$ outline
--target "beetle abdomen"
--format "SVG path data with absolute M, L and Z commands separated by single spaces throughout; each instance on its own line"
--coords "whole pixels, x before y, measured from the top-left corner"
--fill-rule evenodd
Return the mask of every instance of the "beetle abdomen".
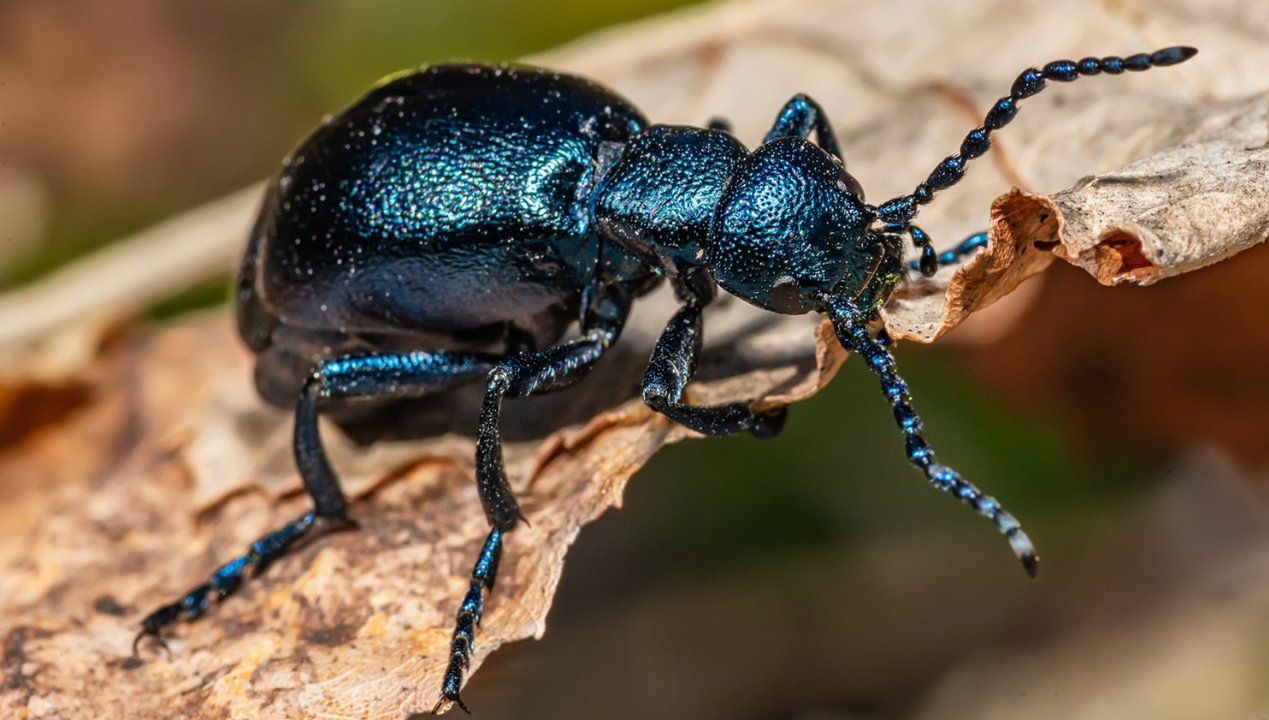
M 644 124 L 641 115 L 624 100 L 590 81 L 529 68 L 452 65 L 429 68 L 380 85 L 339 116 L 327 121 L 290 155 L 265 207 L 252 242 L 258 244 L 255 266 L 243 269 L 256 277 L 243 291 L 258 293 L 263 306 L 283 324 L 374 332 L 455 331 L 528 317 L 576 296 L 593 271 L 598 243 L 589 225 L 583 189 L 591 182 L 600 143 L 623 141 Z

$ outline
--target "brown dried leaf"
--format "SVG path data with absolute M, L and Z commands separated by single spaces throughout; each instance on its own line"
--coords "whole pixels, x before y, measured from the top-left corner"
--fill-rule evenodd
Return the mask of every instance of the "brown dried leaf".
M 221 208 L 90 260 L 0 304 L 0 355 L 9 374 L 0 386 L 0 407 L 23 407 L 34 397 L 53 411 L 6 425 L 19 429 L 0 443 L 7 527 L 0 541 L 0 613 L 6 618 L 8 681 L 0 690 L 0 709 L 13 716 L 173 717 L 393 717 L 432 706 L 444 662 L 452 613 L 485 526 L 471 480 L 472 441 L 461 435 L 360 445 L 324 427 L 365 529 L 331 537 L 287 558 L 173 642 L 175 654 L 136 664 L 126 658 L 139 613 L 197 580 L 264 530 L 306 506 L 290 463 L 285 415 L 263 407 L 249 389 L 249 360 L 220 312 L 187 319 L 171 327 L 110 336 L 102 329 L 184 284 L 225 270 L 240 245 L 252 204 L 236 196 Z M 602 35 L 536 61 L 593 76 L 627 94 L 658 120 L 697 123 L 716 112 L 732 118 L 743 138 L 757 139 L 779 105 L 797 89 L 816 95 L 835 118 L 853 169 L 876 199 L 907 190 L 950 150 L 1019 68 L 1082 48 L 1113 51 L 1187 41 L 1205 48 L 1197 62 L 1140 77 L 1084 81 L 1041 95 L 962 184 L 921 216 L 945 246 L 984 223 L 983 210 L 1002 187 L 1062 188 L 1091 171 L 1101 173 L 1072 190 L 1046 196 L 1011 192 L 991 206 L 992 247 L 964 267 L 907 288 L 885 313 L 894 334 L 928 341 L 1007 293 L 1058 255 L 1109 281 L 1148 282 L 1219 259 L 1265 237 L 1265 99 L 1230 99 L 1264 89 L 1258 70 L 1269 58 L 1268 19 L 1260 4 L 1216 3 L 1198 18 L 1164 3 L 1143 19 L 1117 4 L 1020 2 L 979 10 L 931 2 L 883 3 L 786 0 L 720 4 Z M 672 307 L 665 293 L 641 304 L 616 357 L 574 392 L 513 406 L 512 416 L 561 419 L 563 427 L 543 438 L 530 427 L 507 450 L 508 467 L 532 525 L 514 532 L 477 646 L 476 664 L 503 642 L 540 635 L 568 545 L 582 526 L 619 501 L 626 481 L 660 446 L 689 435 L 631 400 L 640 362 Z M 751 399 L 767 406 L 808 397 L 831 378 L 845 355 L 815 319 L 768 316 L 731 300 L 709 317 L 710 350 L 692 395 L 702 400 Z M 470 404 L 461 394 L 437 413 L 443 420 Z M 980 33 L 994 43 L 961 42 Z
M 250 358 L 235 341 L 223 313 L 213 313 L 121 342 L 99 359 L 102 369 L 87 407 L 3 457 L 0 470 L 6 478 L 31 478 L 30 488 L 19 480 L 7 502 L 35 523 L 7 534 L 0 558 L 13 571 L 0 581 L 5 616 L 22 616 L 9 638 L 27 670 L 14 669 L 19 682 L 0 695 L 0 708 L 56 707 L 62 713 L 115 717 L 208 716 L 237 712 L 253 716 L 400 717 L 402 710 L 430 708 L 443 669 L 455 599 L 486 527 L 472 484 L 474 444 L 463 436 L 357 447 L 328 426 L 351 495 L 366 500 L 355 511 L 364 529 L 327 538 L 290 558 L 173 642 L 174 657 L 157 656 L 136 668 L 127 659 L 137 613 L 183 587 L 285 515 L 298 513 L 308 501 L 295 492 L 294 471 L 279 469 L 288 419 L 234 388 L 247 382 Z M 508 447 L 506 460 L 533 525 L 518 529 L 510 541 L 497 595 L 482 630 L 475 664 L 505 641 L 540 635 L 567 548 L 581 527 L 619 501 L 626 481 L 660 446 L 690 434 L 631 400 L 585 424 Z M 790 401 L 804 398 L 829 379 L 845 354 L 818 334 L 820 364 L 800 365 L 815 326 L 804 322 L 792 346 L 778 335 L 736 342 L 728 358 L 716 358 L 710 371 L 729 375 L 698 390 L 698 397 L 766 397 Z M 750 311 L 735 302 L 717 325 Z M 727 368 L 739 362 L 758 369 L 734 376 Z M 64 463 L 68 456 L 92 460 L 88 466 Z
M 916 287 L 917 297 L 899 297 L 888 311 L 887 324 L 896 336 L 929 342 L 950 330 L 972 313 L 1000 299 L 1027 278 L 1045 269 L 1054 255 L 1082 268 L 1106 286 L 1129 282 L 1145 285 L 1217 262 L 1263 241 L 1269 234 L 1269 116 L 1269 92 L 1246 99 L 1206 107 L 1194 106 L 1181 115 L 1158 120 L 1172 145 L 1151 156 L 1118 169 L 1081 180 L 1076 187 L 1047 197 L 1013 190 L 992 203 L 989 248 L 959 268 L 942 270 L 945 285 L 936 277 L 931 288 Z

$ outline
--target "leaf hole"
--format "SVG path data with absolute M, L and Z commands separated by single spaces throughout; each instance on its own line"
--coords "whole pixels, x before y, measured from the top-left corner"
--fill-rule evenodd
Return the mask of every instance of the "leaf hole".
M 1096 249 L 1098 258 L 1099 275 L 1116 278 L 1126 276 L 1147 275 L 1156 268 L 1143 252 L 1139 238 L 1125 231 L 1115 230 L 1108 233 L 1098 244 Z

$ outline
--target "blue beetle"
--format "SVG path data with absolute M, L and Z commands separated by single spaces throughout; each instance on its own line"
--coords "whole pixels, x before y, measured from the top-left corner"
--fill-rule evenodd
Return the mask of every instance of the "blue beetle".
M 583 377 L 619 337 L 633 300 L 667 277 L 682 303 L 654 347 L 643 382 L 643 398 L 651 408 L 702 434 L 775 436 L 784 421 L 784 411 L 753 412 L 747 402 L 702 406 L 682 401 L 702 346 L 702 312 L 720 288 L 760 308 L 784 314 L 824 313 L 841 341 L 876 373 L 906 441 L 906 454 L 931 482 L 992 520 L 1032 576 L 1038 564 L 1031 542 L 1010 513 L 934 457 L 885 341 L 868 328 L 905 273 L 904 239 L 921 251 L 911 267 L 927 275 L 985 243 L 981 234 L 938 256 L 914 219 L 921 205 L 962 178 L 967 162 L 988 150 L 991 132 L 1013 120 L 1019 102 L 1053 81 L 1181 63 L 1196 53 L 1192 48 L 1172 47 L 1149 54 L 1058 61 L 1024 71 L 963 144 L 909 194 L 870 206 L 859 183 L 847 172 L 829 120 L 814 100 L 798 94 L 783 107 L 761 145 L 750 152 L 719 120 L 704 128 L 649 124 L 633 105 L 602 86 L 577 77 L 522 66 L 438 65 L 391 79 L 321 126 L 284 160 L 284 169 L 270 186 L 242 264 L 235 297 L 240 334 L 257 357 L 256 382 L 263 397 L 276 405 L 295 405 L 294 455 L 314 510 L 266 535 L 187 594 L 144 618 L 138 641 L 182 619 L 192 619 L 239 587 L 247 571 L 265 566 L 321 524 L 351 526 L 346 499 L 325 456 L 317 428 L 317 413 L 331 400 L 356 397 L 415 398 L 466 383 L 486 383 L 477 436 L 477 487 L 490 527 L 459 608 L 437 712 L 464 704 L 459 694 L 488 589 L 492 589 L 505 536 L 523 519 L 504 472 L 499 421 L 502 400 L 559 390 Z M 558 342 L 576 320 L 579 338 Z

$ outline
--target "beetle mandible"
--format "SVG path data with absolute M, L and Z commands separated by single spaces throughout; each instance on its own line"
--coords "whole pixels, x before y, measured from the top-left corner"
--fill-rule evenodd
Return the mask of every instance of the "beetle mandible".
M 263 537 L 189 593 L 145 617 L 137 641 L 183 619 L 190 620 L 240 587 L 247 571 L 267 565 L 322 524 L 351 526 L 347 501 L 323 450 L 316 419 L 326 401 L 351 397 L 412 398 L 483 380 L 486 389 L 477 432 L 476 483 L 490 529 L 457 612 L 450 657 L 435 713 L 464 704 L 459 693 L 507 534 L 523 519 L 504 472 L 499 424 L 502 399 L 562 390 L 584 376 L 619 337 L 633 300 L 667 277 L 682 303 L 654 347 L 643 382 L 643 398 L 652 409 L 702 434 L 775 436 L 784 421 L 784 410 L 755 413 L 746 402 L 698 406 L 682 400 L 702 346 L 702 312 L 720 288 L 762 309 L 785 314 L 821 313 L 830 319 L 843 346 L 861 356 L 879 380 L 906 441 L 906 456 L 933 484 L 983 514 L 1003 534 L 1031 576 L 1038 565 L 1032 543 L 1011 514 L 934 457 L 886 342 L 869 325 L 906 273 L 904 238 L 920 251 L 910 267 L 927 276 L 986 242 L 980 233 L 940 256 L 913 219 L 935 194 L 961 180 L 968 161 L 988 151 L 991 133 L 1012 121 L 1020 103 L 1052 82 L 1177 64 L 1195 55 L 1193 47 L 1170 47 L 1150 54 L 1057 61 L 1023 71 L 978 127 L 911 192 L 875 206 L 866 203 L 861 185 L 847 172 L 830 122 L 816 101 L 801 94 L 787 101 L 760 146 L 749 152 L 720 120 L 705 128 L 649 124 L 630 102 L 586 79 L 523 66 L 439 65 L 389 79 L 312 133 L 287 159 L 267 194 L 246 251 L 235 292 L 239 332 L 256 357 L 256 386 L 269 403 L 295 406 L 294 454 L 314 509 Z M 581 333 L 575 341 L 558 342 L 575 320 Z

